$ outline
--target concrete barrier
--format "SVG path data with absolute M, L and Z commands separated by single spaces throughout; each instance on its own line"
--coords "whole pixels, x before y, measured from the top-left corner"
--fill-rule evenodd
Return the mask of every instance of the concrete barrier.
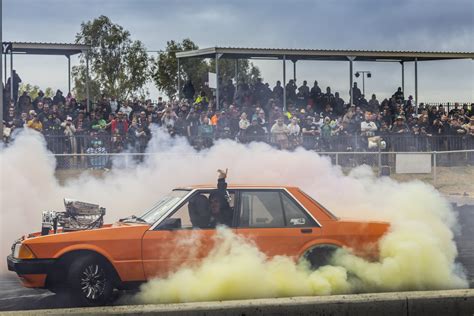
M 203 302 L 172 304 L 140 305 L 114 306 L 90 308 L 78 308 L 7 312 L 1 315 L 153 315 L 157 314 L 166 315 L 263 315 L 269 314 L 274 315 L 366 315 L 400 316 L 427 315 L 431 316 L 438 315 L 474 315 L 474 288 L 465 290 L 427 291 L 365 294 L 306 297 L 299 297 L 212 302 Z

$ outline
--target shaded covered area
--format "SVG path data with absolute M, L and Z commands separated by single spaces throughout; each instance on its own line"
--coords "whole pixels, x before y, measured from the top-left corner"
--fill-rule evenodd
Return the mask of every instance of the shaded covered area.
M 7 55 L 10 55 L 10 73 L 13 74 L 14 62 L 13 56 L 16 54 L 48 55 L 62 55 L 66 57 L 68 62 L 68 92 L 71 92 L 71 75 L 70 77 L 71 68 L 70 57 L 77 54 L 85 53 L 90 50 L 90 46 L 80 44 L 58 43 L 28 42 L 2 42 L 2 53 L 4 56 L 4 82 L 7 82 Z
M 217 47 L 212 47 L 201 49 L 176 53 L 178 61 L 178 72 L 179 70 L 179 60 L 187 58 L 213 58 L 217 60 L 222 58 L 235 59 L 237 64 L 239 59 L 276 60 L 283 60 L 283 105 L 286 110 L 286 61 L 289 60 L 293 62 L 293 76 L 296 80 L 296 63 L 300 60 L 329 61 L 341 61 L 349 63 L 349 73 L 350 83 L 349 90 L 351 90 L 353 83 L 353 61 L 380 62 L 397 62 L 401 64 L 402 70 L 402 89 L 404 92 L 404 65 L 408 62 L 413 62 L 415 66 L 415 106 L 418 106 L 418 75 L 417 63 L 423 61 L 449 60 L 460 59 L 474 59 L 474 52 L 436 52 L 414 51 L 388 51 L 366 50 L 339 50 L 317 49 L 284 49 L 262 48 Z M 216 94 L 216 101 L 219 105 L 219 88 L 217 85 Z M 216 71 L 217 77 L 219 76 L 218 63 L 216 63 Z M 181 84 L 178 81 L 178 92 Z M 353 103 L 351 92 L 351 97 L 350 104 Z
M 14 55 L 18 54 L 45 55 L 55 56 L 53 55 L 62 55 L 67 58 L 68 92 L 71 92 L 71 56 L 85 52 L 87 68 L 87 80 L 86 85 L 87 93 L 87 102 L 89 103 L 89 68 L 88 51 L 91 49 L 89 45 L 62 43 L 27 42 L 2 42 L 2 51 L 1 49 L 2 61 L 0 71 L 3 70 L 3 76 L 0 75 L 2 94 L 0 98 L 0 111 L 1 115 L 0 126 L 0 130 L 3 130 L 3 116 L 4 108 L 9 104 L 4 104 L 3 87 L 7 82 L 7 71 L 8 67 L 7 56 L 10 55 L 10 63 L 9 67 L 10 77 L 14 82 Z M 15 104 L 18 90 L 13 83 L 9 86 L 10 100 L 15 98 Z

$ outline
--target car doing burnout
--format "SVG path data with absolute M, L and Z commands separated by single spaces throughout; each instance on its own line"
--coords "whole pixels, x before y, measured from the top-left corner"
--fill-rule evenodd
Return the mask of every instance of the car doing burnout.
M 97 205 L 71 200 L 65 200 L 66 212 L 47 211 L 43 213 L 43 228 L 41 232 L 29 234 L 16 241 L 12 247 L 12 253 L 7 259 L 9 271 L 16 271 L 25 287 L 46 288 L 54 292 L 68 291 L 83 305 L 98 305 L 107 303 L 111 298 L 114 289 L 128 289 L 155 277 L 165 277 L 182 266 L 192 264 L 206 256 L 215 244 L 215 227 L 202 227 L 192 204 L 193 198 L 200 196 L 208 197 L 216 188 L 211 186 L 194 186 L 176 189 L 158 201 L 153 207 L 140 217 L 132 216 L 113 224 L 103 224 L 102 219 L 106 210 Z M 344 247 L 368 258 L 377 257 L 377 242 L 388 229 L 390 224 L 384 222 L 345 220 L 339 219 L 312 198 L 296 187 L 229 185 L 227 189 L 228 202 L 233 214 L 232 223 L 229 228 L 236 234 L 251 239 L 267 256 L 286 255 L 298 260 L 306 258 L 314 268 L 326 264 L 335 249 Z

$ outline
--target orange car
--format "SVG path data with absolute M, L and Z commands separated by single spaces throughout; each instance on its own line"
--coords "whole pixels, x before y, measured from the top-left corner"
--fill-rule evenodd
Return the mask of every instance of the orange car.
M 11 254 L 7 259 L 9 270 L 17 272 L 25 287 L 47 288 L 55 292 L 61 289 L 70 291 L 82 304 L 91 305 L 104 304 L 109 300 L 114 289 L 127 289 L 156 276 L 163 277 L 176 270 L 181 266 L 203 258 L 213 246 L 216 223 L 210 225 L 213 215 L 209 216 L 213 195 L 216 190 L 214 186 L 193 186 L 173 190 L 142 216 L 125 218 L 114 224 L 103 225 L 102 220 L 105 210 L 96 205 L 65 199 L 66 212 L 44 212 L 43 217 L 43 231 L 22 237 L 13 244 Z M 298 260 L 305 257 L 315 268 L 326 263 L 331 253 L 339 247 L 347 247 L 368 257 L 377 255 L 376 241 L 389 229 L 389 224 L 382 222 L 343 220 L 338 218 L 297 187 L 230 185 L 224 189 L 229 215 L 227 224 L 234 233 L 250 238 L 267 256 L 286 255 Z

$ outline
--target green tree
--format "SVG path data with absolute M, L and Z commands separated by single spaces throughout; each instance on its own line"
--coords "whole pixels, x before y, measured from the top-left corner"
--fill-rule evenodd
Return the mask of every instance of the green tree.
M 96 100 L 103 94 L 110 96 L 116 96 L 119 100 L 123 100 L 133 96 L 143 96 L 146 92 L 144 87 L 149 75 L 149 58 L 143 43 L 137 40 L 132 41 L 129 31 L 125 30 L 122 26 L 115 24 L 106 16 L 103 15 L 95 19 L 81 24 L 81 30 L 76 36 L 76 43 L 92 45 L 89 53 L 90 71 L 90 92 L 91 100 Z M 74 67 L 73 72 L 76 96 L 80 99 L 84 99 L 86 90 L 85 86 L 86 82 L 86 55 L 81 53 L 79 66 Z
M 243 82 L 247 83 L 251 85 L 255 83 L 260 76 L 260 70 L 254 65 L 246 59 L 239 59 L 237 63 L 237 75 L 236 72 L 236 60 L 232 59 L 221 58 L 219 61 L 219 77 L 222 78 L 222 82 L 225 83 L 230 79 L 234 79 L 239 82 Z M 215 59 L 210 60 L 210 66 L 211 72 L 215 72 Z
M 153 62 L 152 69 L 152 77 L 157 88 L 162 91 L 170 98 L 174 98 L 177 94 L 178 78 L 178 65 L 176 55 L 177 52 L 200 49 L 191 39 L 185 39 L 180 43 L 173 40 L 167 42 L 167 46 L 165 51 L 161 52 Z M 207 90 L 206 83 L 208 80 L 208 72 L 215 72 L 215 59 L 209 61 L 199 58 L 180 59 L 181 89 L 187 80 L 191 80 L 197 92 L 202 89 Z M 239 60 L 238 67 L 238 73 L 239 81 L 253 84 L 260 75 L 259 69 L 247 60 Z M 225 82 L 230 79 L 235 79 L 235 60 L 223 58 L 219 60 L 219 77 Z
M 178 66 L 176 54 L 178 52 L 198 49 L 198 46 L 189 39 L 185 39 L 180 43 L 173 40 L 167 42 L 166 50 L 160 53 L 154 61 L 152 68 L 152 77 L 158 89 L 164 92 L 169 98 L 173 98 L 176 96 L 178 85 Z M 205 60 L 201 59 L 188 59 L 180 61 L 181 76 L 180 77 L 182 87 L 187 80 L 192 81 L 196 88 L 204 85 L 204 83 L 207 79 L 207 74 L 209 67 Z
M 37 97 L 40 90 L 41 90 L 39 86 L 35 85 L 34 86 L 28 83 L 21 83 L 19 89 L 19 95 L 23 94 L 23 92 L 27 92 L 27 93 L 31 98 L 33 100 Z M 54 96 L 54 92 L 52 88 L 48 87 L 44 90 L 44 93 L 47 98 L 48 97 L 52 98 Z

